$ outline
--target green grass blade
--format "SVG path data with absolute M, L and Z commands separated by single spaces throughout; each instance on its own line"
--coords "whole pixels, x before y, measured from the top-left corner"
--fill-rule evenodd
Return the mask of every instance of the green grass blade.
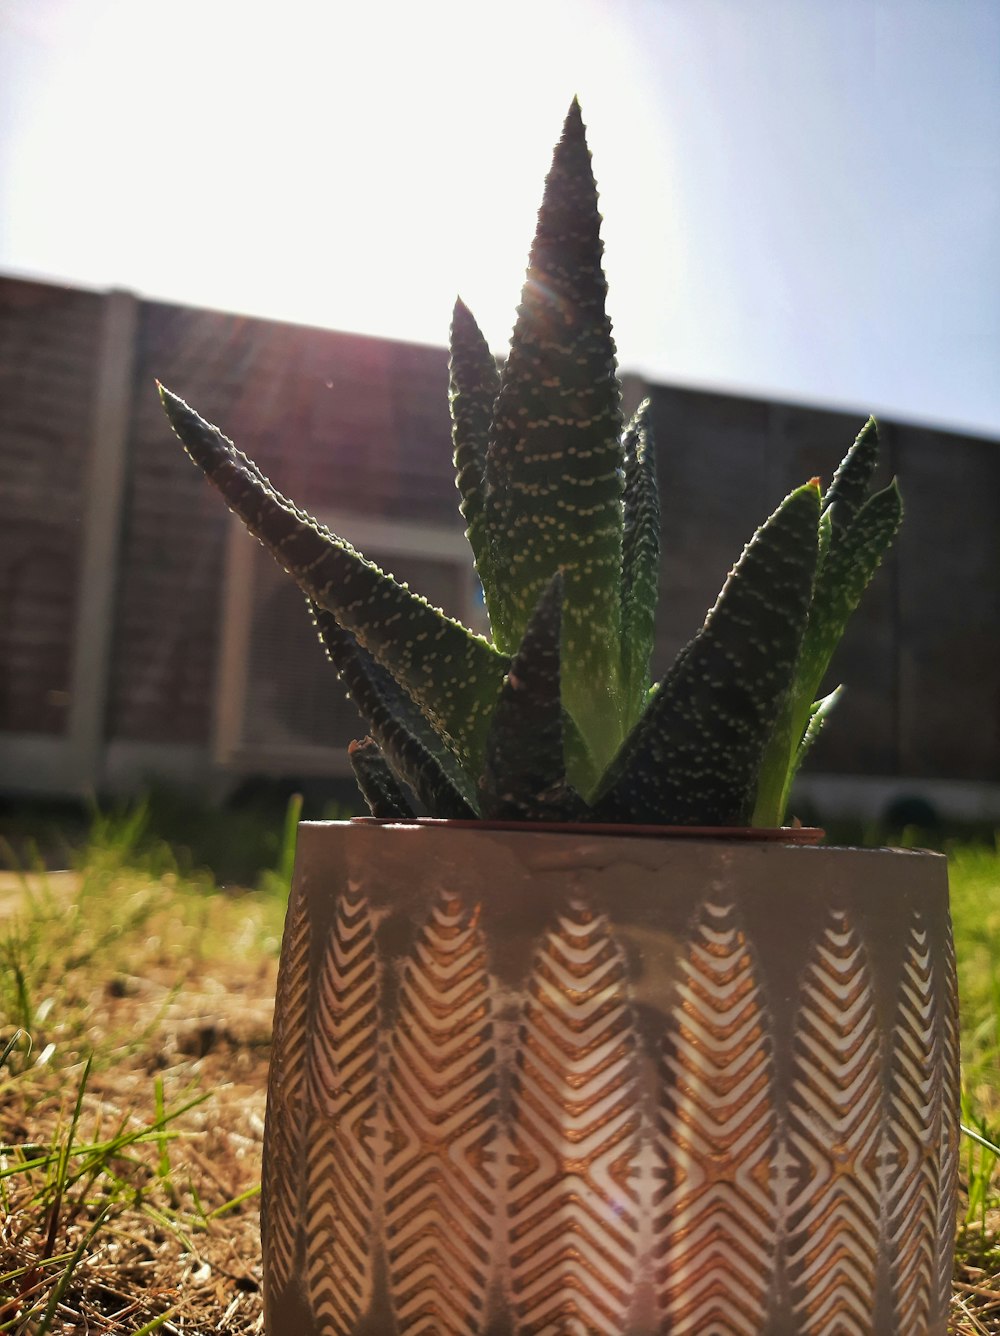
M 173 1306 L 163 1313 L 152 1319 L 134 1332 L 132 1336 L 151 1336 L 151 1334 L 162 1329 L 165 1324 L 174 1316 L 177 1311 Z
M 455 304 L 450 332 L 449 399 L 452 424 L 453 456 L 460 499 L 460 509 L 467 526 L 466 531 L 484 590 L 492 587 L 492 571 L 483 505 L 486 458 L 494 406 L 500 383 L 498 368 L 488 345 L 468 307 L 459 299 Z
M 602 765 L 608 761 L 623 732 L 620 681 L 620 586 L 622 551 L 622 465 L 620 397 L 614 343 L 605 309 L 606 294 L 596 190 L 579 107 L 573 102 L 547 180 L 509 355 L 503 370 L 487 460 L 485 504 L 495 588 L 486 594 L 496 643 L 510 653 L 521 641 L 530 615 L 556 569 L 564 574 L 562 689 L 564 702 Z
M 193 460 L 220 491 L 231 508 L 297 582 L 310 599 L 329 612 L 406 688 L 473 773 L 478 772 L 489 719 L 508 661 L 486 641 L 392 579 L 347 543 L 313 520 L 269 486 L 259 469 L 214 427 L 204 421 L 180 399 L 161 386 L 160 393 L 171 424 Z
M 15 1049 L 24 1038 L 28 1038 L 29 1050 L 30 1048 L 30 1039 L 24 1030 L 17 1028 L 4 1045 L 2 1051 L 0 1051 L 0 1070 L 5 1066 L 10 1056 Z
M 220 1218 L 238 1208 L 246 1202 L 260 1195 L 261 1189 L 260 1184 L 256 1184 L 215 1208 L 205 1216 L 206 1221 L 212 1221 Z
M 73 1252 L 65 1252 L 46 1258 L 33 1258 L 29 1263 L 0 1274 L 0 1287 L 38 1271 L 42 1271 L 60 1266 L 71 1260 Z M 0 1312 L 5 1305 L 3 1298 L 0 1298 Z M 19 1296 L 19 1302 L 24 1296 Z
M 658 594 L 660 551 L 660 513 L 656 467 L 655 445 L 652 437 L 651 402 L 646 399 L 638 409 L 623 438 L 624 470 L 625 483 L 622 582 L 622 653 L 627 725 L 632 726 L 642 711 L 650 684 L 649 668 L 654 642 L 654 621 Z
M 749 821 L 761 760 L 774 720 L 793 679 L 812 594 L 818 541 L 819 489 L 815 481 L 792 492 L 752 539 L 732 572 L 698 636 L 681 652 L 602 782 L 594 807 L 595 820 L 692 825 L 743 825 Z
M 154 1080 L 154 1095 L 156 1114 L 156 1122 L 160 1130 L 157 1135 L 158 1153 L 158 1161 L 157 1172 L 159 1177 L 165 1181 L 169 1179 L 171 1172 L 171 1163 L 169 1151 L 170 1138 L 163 1130 L 163 1122 L 166 1116 L 163 1081 L 161 1076 L 157 1076 Z
M 960 1129 L 963 1134 L 981 1148 L 994 1155 L 1000 1160 L 1000 1145 L 995 1143 L 979 1132 L 963 1123 Z
M 286 808 L 280 848 L 275 874 L 283 886 L 290 889 L 293 880 L 298 834 L 298 826 L 301 819 L 304 802 L 302 793 L 294 793 L 289 798 Z
M 51 1330 L 51 1326 L 63 1297 L 77 1268 L 113 1209 L 113 1203 L 108 1203 L 100 1211 L 77 1245 L 52 1291 L 41 1321 L 35 1331 L 35 1336 L 44 1336 Z

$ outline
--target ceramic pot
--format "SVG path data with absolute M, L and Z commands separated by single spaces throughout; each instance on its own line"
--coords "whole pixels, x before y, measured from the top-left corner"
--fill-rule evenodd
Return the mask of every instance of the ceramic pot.
M 958 1025 L 945 859 L 925 852 L 844 849 L 722 839 L 682 839 L 453 824 L 303 824 L 279 970 L 262 1199 L 266 1328 L 270 1336 L 388 1336 L 397 1333 L 752 1336 L 945 1336 L 956 1205 Z

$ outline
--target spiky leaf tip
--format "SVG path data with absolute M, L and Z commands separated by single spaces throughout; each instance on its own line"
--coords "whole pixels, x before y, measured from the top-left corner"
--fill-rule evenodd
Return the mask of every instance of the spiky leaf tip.
M 867 496 L 869 486 L 878 462 L 879 448 L 878 425 L 873 415 L 869 417 L 835 472 L 832 482 L 824 497 L 824 511 L 828 511 L 835 531 L 842 530 L 848 526 Z
M 557 572 L 546 587 L 532 616 L 504 684 L 487 737 L 484 771 L 480 784 L 480 807 L 484 817 L 507 820 L 571 820 L 583 815 L 584 803 L 567 783 L 560 688 L 560 633 L 563 590 L 561 572 Z
M 815 572 L 820 496 L 818 486 L 812 482 L 791 493 L 751 540 L 733 570 L 700 632 L 679 655 L 601 783 L 593 805 L 596 820 L 677 825 L 745 825 L 750 819 L 762 756 L 776 716 L 792 682 L 809 608 Z
M 792 781 L 805 751 L 802 745 L 811 720 L 815 699 L 851 617 L 902 522 L 902 503 L 896 480 L 854 508 L 850 520 L 841 525 L 831 525 L 832 512 L 842 505 L 824 509 L 820 527 L 821 551 L 813 597 L 793 687 L 778 716 L 762 765 L 760 784 L 753 824 L 778 826 L 784 818 Z
M 836 532 L 817 579 L 815 615 L 811 617 L 810 642 L 815 634 L 818 641 L 839 640 L 849 618 L 889 548 L 902 523 L 903 505 L 897 481 L 893 479 L 887 487 L 869 497 L 853 516 L 849 524 Z
M 492 578 L 483 502 L 487 450 L 495 400 L 499 390 L 499 371 L 485 338 L 465 303 L 459 298 L 455 304 L 450 332 L 449 399 L 452 427 L 453 459 L 460 498 L 460 507 L 477 570 L 484 587 L 491 586 Z
M 620 587 L 622 541 L 622 468 L 620 395 L 614 343 L 607 314 L 597 193 L 579 105 L 573 102 L 547 180 L 509 355 L 503 368 L 487 457 L 485 509 L 493 563 L 493 588 L 486 591 L 496 644 L 513 652 L 546 583 L 560 567 L 565 577 L 562 697 L 596 755 L 606 762 L 621 736 Z
M 415 814 L 406 795 L 390 769 L 373 738 L 367 737 L 362 740 L 353 740 L 348 747 L 348 755 L 360 790 L 368 806 L 372 816 L 384 819 L 411 819 Z

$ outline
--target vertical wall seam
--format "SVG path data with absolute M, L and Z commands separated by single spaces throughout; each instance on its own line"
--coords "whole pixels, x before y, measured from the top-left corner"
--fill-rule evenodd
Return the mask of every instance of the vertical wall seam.
M 67 787 L 82 793 L 98 788 L 102 776 L 121 537 L 138 320 L 138 303 L 133 294 L 117 289 L 106 294 L 96 369 L 96 380 L 85 488 L 84 526 L 75 627 L 69 724 L 70 766 Z

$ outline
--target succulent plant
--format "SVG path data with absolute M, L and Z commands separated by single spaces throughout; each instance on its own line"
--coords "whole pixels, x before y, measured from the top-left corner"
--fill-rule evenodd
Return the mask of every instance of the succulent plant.
M 250 459 L 164 386 L 159 391 L 175 432 L 230 506 L 303 589 L 327 653 L 370 731 L 349 749 L 358 783 L 376 816 L 412 816 L 412 801 L 436 817 L 722 826 L 780 824 L 796 767 L 827 716 L 836 694 L 814 699 L 845 625 L 899 525 L 902 507 L 896 486 L 868 495 L 879 447 L 874 419 L 863 428 L 824 495 L 816 478 L 792 491 L 750 539 L 703 624 L 658 683 L 649 680 L 660 557 L 660 525 L 650 404 L 645 402 L 625 426 L 606 296 L 597 194 L 579 106 L 574 100 L 552 159 L 508 358 L 500 370 L 469 310 L 457 301 L 451 330 L 450 407 L 460 505 L 489 616 L 491 637 L 478 635 L 410 591 L 277 492 Z

